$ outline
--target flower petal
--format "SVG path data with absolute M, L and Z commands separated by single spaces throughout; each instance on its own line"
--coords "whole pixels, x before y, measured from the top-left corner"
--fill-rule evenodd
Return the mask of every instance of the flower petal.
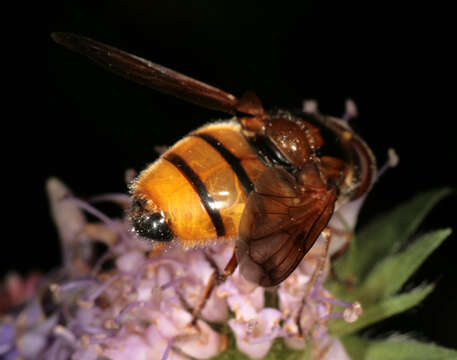
M 184 353 L 198 359 L 209 359 L 217 355 L 222 351 L 225 350 L 226 342 L 225 336 L 220 334 L 215 331 L 206 323 L 200 320 L 196 323 L 200 331 L 198 335 L 191 335 L 187 340 L 185 337 L 174 342 L 174 346 L 179 349 Z

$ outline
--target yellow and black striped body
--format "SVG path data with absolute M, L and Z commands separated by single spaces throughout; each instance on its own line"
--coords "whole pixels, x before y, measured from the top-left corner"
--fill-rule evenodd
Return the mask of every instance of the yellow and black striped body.
M 174 145 L 157 160 L 142 172 L 132 186 L 132 193 L 134 204 L 132 214 L 134 228 L 138 234 L 151 238 L 156 234 L 157 240 L 168 241 L 175 237 L 186 247 L 207 243 L 211 239 L 231 239 L 237 236 L 240 221 L 248 195 L 253 189 L 253 184 L 258 176 L 267 167 L 260 160 L 241 133 L 240 125 L 235 122 L 224 122 L 207 125 L 193 132 Z M 157 230 L 151 237 L 150 231 L 151 226 Z

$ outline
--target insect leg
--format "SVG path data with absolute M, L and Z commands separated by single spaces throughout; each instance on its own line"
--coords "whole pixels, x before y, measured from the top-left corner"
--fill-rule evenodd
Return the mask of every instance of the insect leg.
M 213 266 L 214 270 L 209 279 L 206 285 L 202 295 L 198 304 L 194 309 L 192 314 L 192 318 L 191 325 L 195 325 L 197 321 L 199 315 L 205 306 L 207 301 L 211 295 L 212 292 L 215 286 L 225 281 L 235 270 L 237 266 L 237 260 L 234 251 L 231 258 L 225 267 L 222 275 L 217 268 L 217 266 L 211 261 L 208 262 Z

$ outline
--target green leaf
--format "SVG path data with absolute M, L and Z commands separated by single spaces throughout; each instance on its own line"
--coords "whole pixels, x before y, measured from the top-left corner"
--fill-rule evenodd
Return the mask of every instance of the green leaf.
M 370 304 L 381 298 L 386 298 L 396 293 L 425 260 L 451 233 L 451 229 L 444 229 L 425 234 L 420 237 L 403 251 L 399 253 L 386 258 L 379 262 L 368 275 L 366 279 L 350 296 L 351 300 L 357 299 L 365 304 Z
M 332 320 L 329 325 L 329 329 L 332 335 L 339 336 L 350 334 L 377 322 L 404 311 L 418 304 L 433 290 L 434 286 L 433 284 L 423 287 L 419 287 L 407 293 L 404 293 L 390 298 L 364 308 L 363 313 L 358 320 L 352 323 L 348 323 L 341 319 Z
M 424 343 L 410 339 L 404 338 L 393 338 L 381 341 L 379 340 L 369 340 L 354 336 L 346 336 L 341 339 L 351 360 L 440 360 L 457 360 L 457 351 L 432 344 Z
M 335 263 L 336 272 L 344 279 L 350 279 L 361 280 L 375 263 L 398 250 L 408 239 L 417 228 L 426 215 L 434 206 L 438 202 L 446 196 L 454 191 L 450 188 L 432 190 L 421 194 L 395 208 L 395 209 L 385 214 L 381 215 L 361 229 L 351 243 L 348 254 Z

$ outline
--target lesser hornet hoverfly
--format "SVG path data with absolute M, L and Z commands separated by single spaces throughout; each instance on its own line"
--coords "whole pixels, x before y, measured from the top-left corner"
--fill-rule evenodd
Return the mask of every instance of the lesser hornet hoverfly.
M 266 111 L 255 94 L 247 92 L 240 98 L 164 67 L 102 43 L 70 33 L 53 33 L 54 40 L 70 49 L 88 57 L 109 71 L 133 81 L 209 109 L 220 111 L 234 116 L 228 121 L 208 124 L 192 132 L 163 153 L 158 160 L 143 170 L 131 186 L 132 203 L 129 216 L 134 231 L 140 236 L 155 242 L 178 242 L 185 247 L 201 246 L 216 241 L 236 240 L 234 253 L 223 274 L 214 273 L 207 286 L 199 305 L 194 311 L 194 317 L 202 309 L 217 281 L 222 281 L 234 271 L 237 265 L 245 278 L 264 287 L 274 286 L 282 282 L 294 271 L 321 233 L 326 233 L 328 223 L 335 209 L 366 194 L 374 182 L 376 170 L 375 159 L 369 147 L 342 119 L 319 114 L 284 110 Z

